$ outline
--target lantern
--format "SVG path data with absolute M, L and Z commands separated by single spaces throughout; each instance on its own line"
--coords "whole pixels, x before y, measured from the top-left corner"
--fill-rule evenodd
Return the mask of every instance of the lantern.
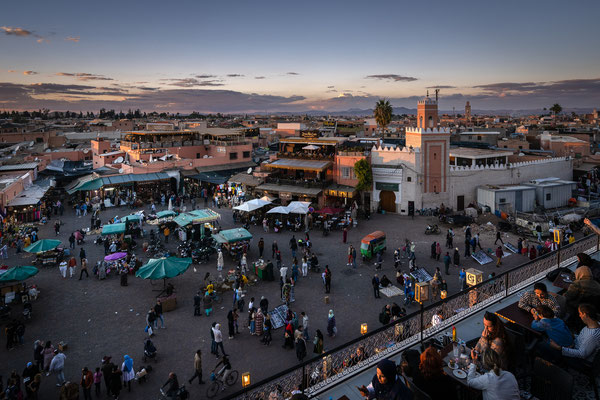
M 440 292 L 440 296 L 443 301 L 444 298 L 445 300 L 447 296 L 447 292 L 446 290 L 443 290 Z
M 474 268 L 469 268 L 471 269 L 466 270 L 466 281 L 467 285 L 471 286 L 475 286 L 483 281 L 483 272 Z
M 250 377 L 250 373 L 248 372 L 246 372 L 242 374 L 242 387 L 244 387 L 244 388 L 250 385 L 251 380 Z
M 429 300 L 429 283 L 425 282 L 418 282 L 415 286 L 415 300 L 420 303 L 422 304 L 426 301 Z
M 365 335 L 367 332 L 367 323 L 362 323 L 361 326 L 360 330 L 361 334 L 361 335 Z

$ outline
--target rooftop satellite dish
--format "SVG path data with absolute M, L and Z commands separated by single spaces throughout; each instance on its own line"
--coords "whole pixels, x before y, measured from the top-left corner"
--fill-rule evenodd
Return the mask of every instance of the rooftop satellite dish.
M 47 153 L 49 153 L 53 150 L 49 149 L 46 149 L 45 152 Z
M 121 167 L 118 172 L 120 173 L 118 174 L 122 174 L 123 173 L 123 169 Z
M 121 163 L 125 160 L 124 159 L 122 156 L 120 156 L 112 163 Z
M 252 172 L 252 168 L 250 167 L 249 169 L 248 167 L 247 174 L 251 174 Z
M 91 150 L 89 149 L 84 149 L 83 152 L 85 154 L 86 154 Z
M 28 146 L 31 147 L 33 146 L 35 142 L 33 141 L 31 141 Z

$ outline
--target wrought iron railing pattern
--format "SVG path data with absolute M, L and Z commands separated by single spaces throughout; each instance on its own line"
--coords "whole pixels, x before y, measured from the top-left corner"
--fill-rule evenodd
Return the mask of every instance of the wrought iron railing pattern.
M 271 393 L 276 393 L 283 398 L 289 398 L 293 390 L 303 390 L 306 394 L 315 395 L 329 388 L 334 384 L 372 366 L 380 360 L 394 355 L 418 343 L 429 339 L 449 330 L 453 325 L 475 313 L 541 279 L 549 272 L 559 266 L 566 266 L 575 261 L 578 253 L 584 252 L 589 254 L 599 250 L 600 240 L 597 235 L 590 235 L 556 251 L 505 272 L 493 278 L 421 309 L 409 315 L 303 363 L 273 376 L 246 389 L 225 398 L 230 399 L 268 400 Z M 442 316 L 442 322 L 435 326 L 431 326 L 432 317 L 440 312 Z M 357 351 L 360 347 L 363 357 L 357 357 Z

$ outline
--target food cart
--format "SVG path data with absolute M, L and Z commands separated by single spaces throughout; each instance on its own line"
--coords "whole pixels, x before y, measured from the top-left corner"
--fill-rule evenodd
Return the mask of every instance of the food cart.
M 252 237 L 252 234 L 243 228 L 233 228 L 235 229 L 224 230 L 218 233 L 212 235 L 213 239 L 226 251 L 230 254 L 230 256 L 236 260 L 241 259 L 244 248 L 247 248 Z
M 382 231 L 376 231 L 366 236 L 361 240 L 361 244 L 360 251 L 363 259 L 369 259 L 376 255 L 377 253 L 386 249 L 386 234 Z
M 220 218 L 220 214 L 210 209 L 204 209 L 200 210 L 194 210 L 186 213 L 182 213 L 171 220 L 176 223 L 181 228 L 186 229 L 186 239 L 198 240 L 202 238 L 214 228 L 214 222 Z

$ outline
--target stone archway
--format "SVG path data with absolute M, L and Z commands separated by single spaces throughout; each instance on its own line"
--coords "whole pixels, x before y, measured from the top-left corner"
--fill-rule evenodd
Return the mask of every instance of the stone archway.
M 396 205 L 396 196 L 393 191 L 385 190 L 381 190 L 379 197 L 379 204 L 382 210 L 384 210 L 387 212 L 393 212 L 393 213 L 397 212 Z

